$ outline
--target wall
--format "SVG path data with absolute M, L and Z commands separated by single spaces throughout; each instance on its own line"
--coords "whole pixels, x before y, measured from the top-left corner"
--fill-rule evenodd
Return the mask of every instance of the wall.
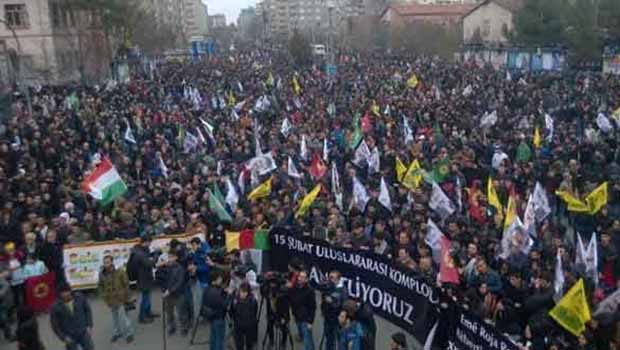
M 483 42 L 489 42 L 502 43 L 508 41 L 505 35 L 504 27 L 510 32 L 513 28 L 512 13 L 504 8 L 491 1 L 491 2 L 481 6 L 464 18 L 463 23 L 463 38 L 464 42 L 470 42 L 476 31 L 479 27 Z M 488 35 L 485 31 L 485 22 L 488 30 Z

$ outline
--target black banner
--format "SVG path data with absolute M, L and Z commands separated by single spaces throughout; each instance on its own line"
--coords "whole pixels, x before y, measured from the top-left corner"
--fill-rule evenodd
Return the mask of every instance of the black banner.
M 432 343 L 432 347 L 424 348 L 436 350 L 519 350 L 516 346 L 491 326 L 481 321 L 474 315 L 457 306 L 442 295 L 441 291 L 422 279 L 416 277 L 410 272 L 400 268 L 389 259 L 369 252 L 349 249 L 332 247 L 328 242 L 300 236 L 284 228 L 273 228 L 271 232 L 271 248 L 270 259 L 272 268 L 281 271 L 287 271 L 288 264 L 294 256 L 300 258 L 308 270 L 311 283 L 316 284 L 332 270 L 340 271 L 350 296 L 359 298 L 372 306 L 378 315 L 409 333 L 422 344 Z

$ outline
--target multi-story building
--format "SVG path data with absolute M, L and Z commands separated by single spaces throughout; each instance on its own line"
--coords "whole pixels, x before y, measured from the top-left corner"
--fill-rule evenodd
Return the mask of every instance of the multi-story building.
M 183 0 L 183 32 L 187 42 L 194 41 L 201 41 L 205 40 L 208 33 L 208 28 L 207 9 L 205 4 L 203 4 L 201 0 Z
M 226 16 L 223 14 L 216 14 L 212 15 L 208 15 L 208 26 L 213 29 L 226 27 L 227 23 L 226 20 Z
M 261 33 L 252 33 L 250 32 L 257 29 L 256 24 L 258 20 L 257 14 L 255 8 L 250 7 L 241 10 L 240 14 L 237 21 L 237 25 L 240 35 L 247 37 L 260 34 Z
M 0 66 L 0 79 L 3 83 L 16 81 L 24 83 L 46 83 L 68 81 L 82 79 L 101 79 L 107 74 L 111 54 L 107 48 L 100 18 L 95 12 L 71 10 L 63 0 L 0 0 L 0 19 L 4 22 L 0 24 L 0 56 L 13 58 L 0 61 L 5 63 Z
M 142 0 L 144 8 L 149 15 L 153 16 L 153 20 L 158 24 L 167 26 L 172 32 L 177 34 L 176 43 L 177 41 L 177 46 L 181 47 L 185 45 L 187 41 L 187 36 L 185 35 L 184 12 L 185 2 L 188 0 Z

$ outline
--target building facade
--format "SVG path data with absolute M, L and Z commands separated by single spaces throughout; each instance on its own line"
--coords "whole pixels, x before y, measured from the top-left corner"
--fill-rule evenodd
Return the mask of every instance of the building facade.
M 446 27 L 459 27 L 462 19 L 465 15 L 475 8 L 475 5 L 435 5 L 413 4 L 395 5 L 388 6 L 381 16 L 381 22 L 393 26 L 405 25 L 417 22 L 422 22 L 429 23 Z
M 201 41 L 205 40 L 208 34 L 208 27 L 207 8 L 205 4 L 203 4 L 201 0 L 183 0 L 183 16 L 182 20 L 183 26 L 183 32 L 187 42 L 196 41 Z
M 253 37 L 261 35 L 262 34 L 253 32 L 259 29 L 259 27 L 257 24 L 258 19 L 256 10 L 252 6 L 241 10 L 240 14 L 237 21 L 237 25 L 239 32 L 241 36 L 246 38 Z
M 208 26 L 213 29 L 226 27 L 227 23 L 225 14 L 215 14 L 213 15 L 209 15 L 208 18 Z
M 523 2 L 519 0 L 485 0 L 463 17 L 463 43 L 505 43 L 509 40 L 507 36 L 514 28 L 514 15 L 521 7 Z
M 172 32 L 177 34 L 176 40 L 177 46 L 182 47 L 187 43 L 187 36 L 185 33 L 186 24 L 184 22 L 185 11 L 184 11 L 186 2 L 192 2 L 188 0 L 142 0 L 142 3 L 145 10 L 153 19 L 156 23 L 167 26 Z
M 0 55 L 13 58 L 2 60 L 4 67 L 0 67 L 0 81 L 5 82 L 10 81 L 29 84 L 73 81 L 81 79 L 96 80 L 103 78 L 108 72 L 110 60 L 112 56 L 108 49 L 99 16 L 95 13 L 70 10 L 62 0 L 0 0 L 0 16 L 4 23 L 0 25 Z

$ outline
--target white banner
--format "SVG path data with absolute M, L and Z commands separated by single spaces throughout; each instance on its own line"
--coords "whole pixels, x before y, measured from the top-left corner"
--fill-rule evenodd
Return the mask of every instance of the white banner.
M 128 260 L 131 250 L 138 242 L 137 238 L 136 240 L 111 241 L 93 243 L 66 245 L 63 250 L 65 275 L 68 283 L 75 289 L 91 289 L 97 287 L 99 273 L 103 265 L 103 258 L 107 255 L 113 256 L 115 266 L 118 268 L 124 267 Z M 160 250 L 166 246 L 172 239 L 176 239 L 187 244 L 192 238 L 197 237 L 204 241 L 206 236 L 202 234 L 189 235 L 187 234 L 161 237 L 154 237 L 151 246 L 151 251 Z

